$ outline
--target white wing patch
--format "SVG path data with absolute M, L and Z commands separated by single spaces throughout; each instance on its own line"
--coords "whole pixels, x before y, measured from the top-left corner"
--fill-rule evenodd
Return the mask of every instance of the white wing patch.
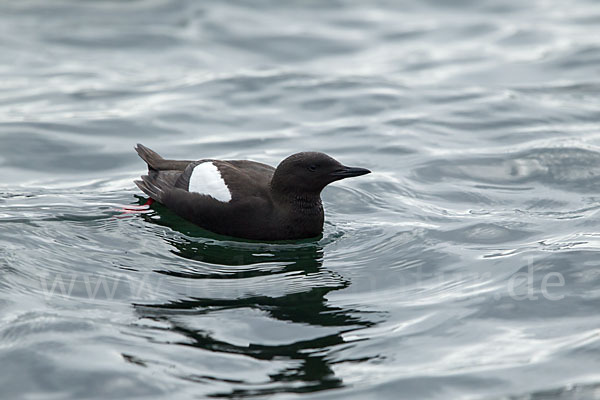
M 194 168 L 190 177 L 188 191 L 211 196 L 217 200 L 224 202 L 229 202 L 231 199 L 231 193 L 225 183 L 217 167 L 211 162 L 204 162 L 194 167 Z

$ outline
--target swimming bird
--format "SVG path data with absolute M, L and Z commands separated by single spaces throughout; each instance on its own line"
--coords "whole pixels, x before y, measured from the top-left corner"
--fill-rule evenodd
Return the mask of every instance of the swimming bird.
M 170 209 L 180 216 L 207 230 L 223 235 L 256 240 L 287 240 L 317 237 L 323 232 L 324 214 L 320 193 L 329 184 L 338 180 L 370 173 L 369 169 L 345 166 L 330 156 L 319 152 L 302 152 L 291 155 L 280 162 L 277 168 L 261 163 L 247 160 L 226 160 L 204 159 L 194 161 L 165 159 L 147 147 L 137 143 L 136 152 L 148 164 L 148 174 L 133 182 L 147 195 Z

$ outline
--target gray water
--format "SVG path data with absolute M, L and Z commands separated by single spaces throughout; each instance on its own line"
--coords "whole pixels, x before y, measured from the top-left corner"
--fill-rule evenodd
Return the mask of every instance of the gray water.
M 600 2 L 588 0 L 476 1 L 201 1 L 151 0 L 126 1 L 24 0 L 0 2 L 0 399 L 242 398 L 391 399 L 600 399 Z M 190 225 L 159 205 L 140 213 L 125 213 L 120 209 L 143 204 L 146 200 L 132 182 L 146 169 L 132 148 L 138 141 L 171 158 L 251 159 L 272 164 L 299 150 L 322 150 L 346 164 L 371 168 L 371 175 L 335 183 L 322 193 L 327 221 L 322 238 L 291 243 L 253 243 L 218 237 Z

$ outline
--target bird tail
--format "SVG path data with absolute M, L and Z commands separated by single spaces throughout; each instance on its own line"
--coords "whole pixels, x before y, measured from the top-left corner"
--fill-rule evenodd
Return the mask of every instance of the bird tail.
M 162 157 L 157 153 L 149 148 L 143 145 L 138 143 L 135 149 L 138 154 L 148 165 L 149 172 L 156 171 L 184 171 L 187 166 L 194 161 L 186 160 L 169 160 Z
M 138 154 L 148 165 L 149 170 L 160 170 L 160 164 L 166 160 L 157 153 L 149 148 L 143 145 L 138 143 L 135 149 Z
M 148 175 L 142 175 L 140 180 L 135 180 L 134 182 L 140 190 L 142 190 L 146 195 L 163 204 L 166 196 L 174 186 L 181 172 L 179 171 L 160 171 L 150 170 Z
M 138 154 L 148 165 L 148 174 L 141 176 L 141 180 L 134 181 L 140 190 L 153 199 L 159 202 L 163 203 L 167 193 L 173 188 L 182 172 L 191 161 L 166 160 L 157 153 L 145 146 L 139 144 L 134 148 Z

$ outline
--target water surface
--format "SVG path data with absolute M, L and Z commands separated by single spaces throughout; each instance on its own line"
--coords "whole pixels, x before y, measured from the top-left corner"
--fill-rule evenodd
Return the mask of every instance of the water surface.
M 0 385 L 3 398 L 219 398 L 600 399 L 600 108 L 600 3 L 591 0 L 559 1 L 288 1 L 232 2 L 160 0 L 115 1 L 29 0 L 0 3 Z M 370 168 L 373 174 L 334 184 L 323 192 L 327 223 L 322 237 L 293 243 L 253 243 L 216 236 L 189 225 L 158 204 L 140 214 L 124 214 L 118 209 L 146 202 L 132 183 L 145 169 L 132 148 L 138 141 L 171 158 L 242 158 L 275 164 L 298 150 L 321 150 L 347 164 Z

